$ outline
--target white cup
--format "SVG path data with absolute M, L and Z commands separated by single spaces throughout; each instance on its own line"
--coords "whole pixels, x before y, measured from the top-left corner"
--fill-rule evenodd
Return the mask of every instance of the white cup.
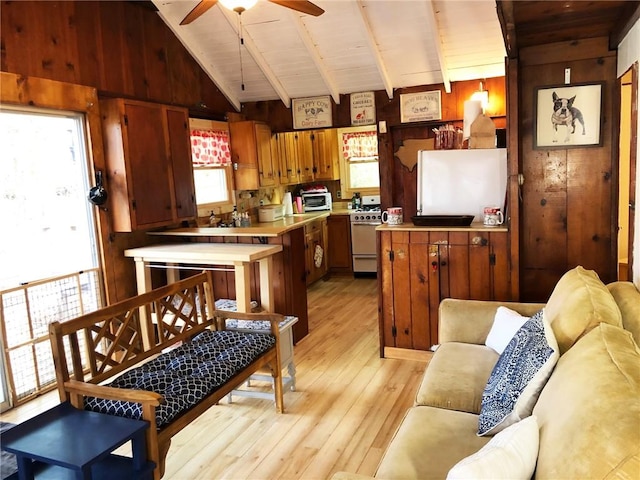
M 500 207 L 494 206 L 489 206 L 483 208 L 483 222 L 485 226 L 497 226 L 502 225 L 504 221 L 504 217 Z
M 403 222 L 403 213 L 401 207 L 390 207 L 382 213 L 381 218 L 383 223 L 385 223 L 391 226 L 394 225 L 401 225 Z

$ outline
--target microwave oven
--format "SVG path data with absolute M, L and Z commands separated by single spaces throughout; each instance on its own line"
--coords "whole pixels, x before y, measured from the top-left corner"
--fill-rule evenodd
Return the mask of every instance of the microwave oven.
M 304 204 L 304 212 L 318 211 L 331 210 L 332 206 L 332 200 L 331 193 L 327 192 L 318 192 L 314 193 L 302 193 L 302 196 Z

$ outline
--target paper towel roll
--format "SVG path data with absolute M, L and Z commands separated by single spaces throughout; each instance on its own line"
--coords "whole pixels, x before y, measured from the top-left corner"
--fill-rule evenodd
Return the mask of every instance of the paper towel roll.
M 283 201 L 284 209 L 284 214 L 285 216 L 289 216 L 293 214 L 293 210 L 292 197 L 291 192 L 285 192 Z
M 470 137 L 470 129 L 471 125 L 482 112 L 482 105 L 481 101 L 475 101 L 469 100 L 464 102 L 463 132 L 463 139 L 465 140 Z

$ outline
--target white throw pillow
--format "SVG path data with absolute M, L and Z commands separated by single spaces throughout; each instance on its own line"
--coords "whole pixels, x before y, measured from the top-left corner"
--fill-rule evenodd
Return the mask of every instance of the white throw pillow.
M 559 357 L 558 345 L 550 325 L 544 317 L 544 309 L 529 319 L 514 336 L 499 358 L 487 382 L 482 397 L 481 409 L 478 421 L 478 435 L 493 435 L 530 415 L 541 391 L 552 372 Z
M 475 479 L 508 480 L 530 479 L 533 475 L 537 460 L 539 445 L 539 427 L 535 416 L 530 416 L 514 424 L 497 434 L 480 450 L 474 454 L 461 460 L 448 473 L 447 480 Z
M 491 348 L 499 354 L 501 354 L 509 343 L 515 334 L 530 317 L 522 317 L 519 313 L 504 306 L 499 306 L 494 317 L 494 322 L 486 340 L 485 345 Z

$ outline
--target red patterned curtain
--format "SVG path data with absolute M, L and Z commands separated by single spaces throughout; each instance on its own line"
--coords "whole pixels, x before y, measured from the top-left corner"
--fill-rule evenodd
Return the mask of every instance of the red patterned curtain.
M 345 159 L 357 160 L 357 158 L 370 159 L 378 156 L 378 144 L 377 135 L 375 131 L 369 132 L 356 132 L 343 134 L 343 154 Z
M 194 129 L 190 132 L 191 136 L 192 158 L 193 166 L 225 166 L 231 164 L 231 156 L 229 142 L 229 135 L 228 131 L 222 130 L 206 130 Z

